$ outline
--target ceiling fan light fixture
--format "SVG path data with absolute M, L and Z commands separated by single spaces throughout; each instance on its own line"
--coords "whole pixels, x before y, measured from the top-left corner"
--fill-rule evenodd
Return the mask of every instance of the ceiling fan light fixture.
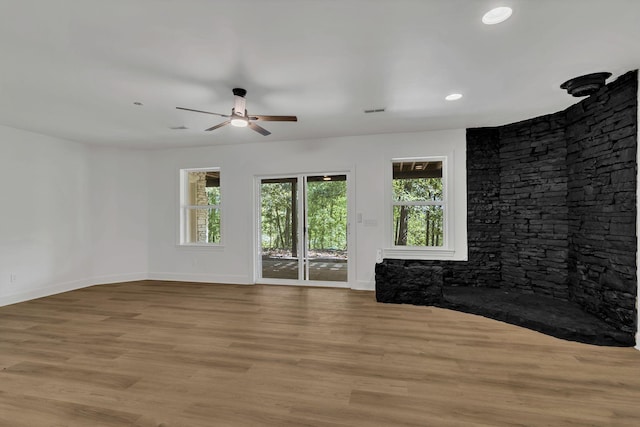
M 272 133 L 254 122 L 259 121 L 297 122 L 297 116 L 269 115 L 248 115 L 246 108 L 246 101 L 244 97 L 246 94 L 246 90 L 241 88 L 234 88 L 233 93 L 235 98 L 233 107 L 230 115 L 194 109 L 182 107 L 176 107 L 176 109 L 207 114 L 223 117 L 227 119 L 223 122 L 204 130 L 207 131 L 212 131 L 223 127 L 229 125 L 236 127 L 246 127 L 266 137 Z
M 484 14 L 482 18 L 482 22 L 487 25 L 494 25 L 503 22 L 509 18 L 512 14 L 512 9 L 508 7 L 504 6 L 502 7 L 497 7 L 491 10 Z
M 230 122 L 231 125 L 237 127 L 247 127 L 248 125 L 249 124 L 247 119 L 243 118 L 236 118 L 238 117 L 231 119 Z

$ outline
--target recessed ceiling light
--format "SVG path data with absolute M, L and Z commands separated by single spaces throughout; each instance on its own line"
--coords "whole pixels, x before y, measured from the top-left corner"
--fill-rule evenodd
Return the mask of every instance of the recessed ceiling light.
M 508 7 L 497 7 L 487 12 L 482 18 L 482 22 L 488 25 L 492 25 L 500 23 L 508 19 L 512 14 L 512 9 Z
M 457 93 L 453 93 L 448 95 L 445 97 L 445 100 L 449 101 L 453 101 L 461 99 L 464 96 L 461 94 Z

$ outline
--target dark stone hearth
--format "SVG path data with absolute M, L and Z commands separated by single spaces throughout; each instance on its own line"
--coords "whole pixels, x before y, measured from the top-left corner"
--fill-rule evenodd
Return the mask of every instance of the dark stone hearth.
M 567 339 L 603 345 L 633 345 L 637 324 L 636 232 L 637 114 L 638 72 L 634 71 L 601 88 L 591 96 L 561 112 L 499 127 L 467 129 L 467 215 L 468 261 L 416 261 L 386 260 L 376 267 L 376 289 L 378 301 L 441 306 L 484 315 Z
M 556 297 L 525 292 L 516 288 L 511 289 L 463 286 L 443 286 L 443 274 L 450 276 L 445 280 L 450 280 L 451 267 L 460 263 L 452 262 L 440 262 L 444 265 L 423 265 L 423 261 L 385 259 L 382 263 L 376 264 L 376 298 L 378 302 L 434 306 L 479 315 L 512 324 L 528 328 L 558 338 L 595 345 L 618 346 L 631 346 L 635 344 L 634 335 L 621 330 L 583 309 L 579 304 Z M 635 301 L 634 296 L 627 294 L 625 301 Z
M 378 302 L 384 302 L 405 303 L 417 305 L 430 304 L 435 304 L 442 301 L 443 271 L 442 267 L 434 266 L 423 266 L 418 264 L 408 265 L 402 262 L 397 263 L 393 261 L 389 261 L 383 265 L 381 264 L 376 264 L 376 298 Z
M 467 287 L 445 287 L 444 292 L 444 300 L 440 307 L 480 315 L 512 324 L 524 327 L 562 339 L 597 345 L 618 346 L 634 346 L 634 341 L 633 335 L 622 332 L 604 321 L 586 312 L 576 303 L 561 300 L 556 298 L 501 289 L 482 289 Z

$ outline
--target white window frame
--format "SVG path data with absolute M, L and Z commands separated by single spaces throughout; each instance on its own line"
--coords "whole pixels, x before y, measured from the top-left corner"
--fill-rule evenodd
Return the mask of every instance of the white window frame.
M 453 196 L 452 185 L 453 181 L 450 167 L 450 155 L 439 155 L 437 156 L 429 156 L 394 158 L 390 159 L 385 175 L 386 179 L 386 198 L 387 203 L 386 224 L 387 246 L 383 251 L 383 258 L 440 260 L 453 258 L 455 253 L 453 222 Z M 414 206 L 443 206 L 443 246 L 395 246 L 394 234 L 393 211 L 394 207 L 399 205 Z M 399 162 L 442 162 L 443 196 L 443 201 L 427 201 L 395 202 L 393 191 L 393 164 Z
M 179 223 L 179 246 L 207 248 L 222 248 L 225 234 L 223 225 L 224 223 L 223 200 L 222 181 L 222 173 L 220 167 L 204 167 L 202 168 L 190 168 L 180 169 L 180 193 L 179 198 L 180 202 Z M 188 211 L 195 209 L 211 210 L 217 209 L 220 216 L 220 238 L 219 242 L 189 242 L 188 236 L 189 234 L 189 220 Z M 220 202 L 216 205 L 193 205 L 189 203 L 190 190 L 189 185 L 189 172 L 218 172 L 220 175 Z

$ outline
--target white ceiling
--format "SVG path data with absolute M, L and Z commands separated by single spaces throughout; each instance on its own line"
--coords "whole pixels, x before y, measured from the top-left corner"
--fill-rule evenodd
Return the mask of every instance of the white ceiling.
M 143 148 L 160 148 L 262 141 L 272 141 L 498 125 L 560 110 L 577 101 L 558 88 L 565 79 L 588 73 L 608 70 L 616 76 L 640 66 L 640 0 L 299 0 L 0 0 L 0 124 L 86 143 Z M 226 127 L 209 133 L 202 130 L 223 120 L 218 117 L 176 110 L 178 106 L 229 114 L 233 104 L 232 87 L 245 87 L 249 114 L 298 115 L 299 123 L 260 123 L 273 133 L 266 138 L 248 129 Z M 507 22 L 489 27 L 481 23 L 482 14 L 497 5 L 510 5 L 515 12 Z M 443 98 L 454 91 L 465 95 L 461 101 L 447 102 Z M 387 108 L 385 113 L 363 114 L 368 108 Z M 183 125 L 188 130 L 170 130 Z

